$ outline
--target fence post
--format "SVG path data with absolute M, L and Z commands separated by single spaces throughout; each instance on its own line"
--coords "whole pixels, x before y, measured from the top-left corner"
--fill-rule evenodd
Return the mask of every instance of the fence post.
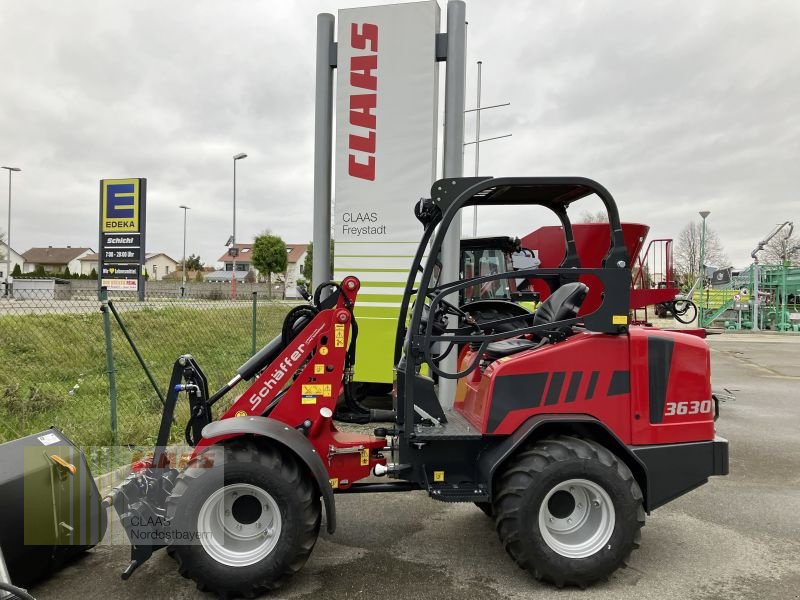
M 106 287 L 101 287 L 100 295 L 101 303 L 100 309 L 103 314 L 103 323 L 105 343 L 106 365 L 109 388 L 111 429 L 112 437 L 112 445 L 116 446 L 118 441 L 117 428 L 117 409 L 116 386 L 113 353 L 113 347 L 108 302 L 108 295 Z
M 256 351 L 257 341 L 257 292 L 255 289 L 252 293 L 252 347 L 251 356 L 255 355 Z

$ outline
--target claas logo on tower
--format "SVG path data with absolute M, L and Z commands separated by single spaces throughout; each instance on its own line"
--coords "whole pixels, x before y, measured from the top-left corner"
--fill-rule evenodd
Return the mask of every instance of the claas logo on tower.
M 123 180 L 102 180 L 102 232 L 139 232 L 140 184 L 138 179 L 127 179 Z

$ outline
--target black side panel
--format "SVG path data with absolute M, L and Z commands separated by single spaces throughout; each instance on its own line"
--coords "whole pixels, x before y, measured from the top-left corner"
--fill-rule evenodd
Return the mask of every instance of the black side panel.
M 565 378 L 565 372 L 555 372 L 552 374 L 545 401 L 545 405 L 550 406 L 558 403 L 558 402 Z
M 582 372 L 578 371 L 574 371 L 571 376 L 570 381 L 565 400 L 566 403 L 574 402 L 577 396 L 580 385 L 582 378 Z
M 710 476 L 728 474 L 728 442 L 720 437 L 712 441 L 636 447 L 631 448 L 636 456 L 645 465 L 648 475 L 648 510 L 652 510 L 706 483 Z
M 447 418 L 444 413 L 435 390 L 434 381 L 429 377 L 415 373 L 414 380 L 414 405 L 425 411 L 442 422 L 447 422 Z
M 674 342 L 670 339 L 654 335 L 648 338 L 648 370 L 650 423 L 662 423 L 674 344 Z
M 630 371 L 613 371 L 607 394 L 609 396 L 626 394 L 630 393 Z
M 496 377 L 491 402 L 491 406 L 487 426 L 488 432 L 493 432 L 499 425 L 508 413 L 513 410 L 539 407 L 541 403 L 548 377 L 548 372 L 531 374 Z M 563 372 L 561 378 L 563 384 Z
M 592 371 L 586 393 L 586 400 L 591 400 L 593 397 L 599 375 L 599 371 Z
M 328 533 L 334 533 L 336 526 L 335 501 L 327 470 L 322 460 L 306 437 L 297 430 L 279 421 L 265 417 L 250 417 L 246 418 L 225 419 L 211 423 L 203 429 L 203 437 L 207 439 L 230 435 L 252 435 L 261 436 L 272 439 L 288 448 L 306 465 L 316 481 L 325 505 Z

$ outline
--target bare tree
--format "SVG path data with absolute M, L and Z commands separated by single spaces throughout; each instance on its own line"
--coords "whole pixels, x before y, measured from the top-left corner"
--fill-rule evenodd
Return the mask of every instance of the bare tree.
M 0 262 L 5 261 L 6 258 L 4 248 L 0 246 Z M 5 234 L 6 233 L 1 230 L 0 231 L 0 244 L 5 244 L 6 240 L 5 238 Z
M 702 224 L 693 221 L 687 224 L 675 240 L 674 263 L 677 278 L 683 285 L 690 287 L 694 284 L 700 269 L 700 251 L 702 231 Z M 718 236 L 714 230 L 706 226 L 705 237 L 705 252 L 704 261 L 706 265 L 727 266 L 728 260 Z
M 581 212 L 579 219 L 579 223 L 608 223 L 608 216 L 606 212 L 602 211 L 597 211 L 593 213 L 586 210 Z
M 782 264 L 786 260 L 793 266 L 800 266 L 800 237 L 796 236 L 783 236 L 777 235 L 765 246 L 763 251 L 759 256 L 759 263 L 777 265 Z

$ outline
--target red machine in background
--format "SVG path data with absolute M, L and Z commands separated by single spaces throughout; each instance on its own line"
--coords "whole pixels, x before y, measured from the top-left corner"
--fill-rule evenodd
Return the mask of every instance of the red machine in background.
M 672 239 L 657 239 L 650 241 L 643 253 L 644 243 L 650 227 L 639 223 L 621 223 L 627 253 L 632 257 L 630 308 L 633 314 L 632 324 L 647 323 L 647 306 L 672 302 L 680 291 L 673 276 Z M 610 230 L 607 223 L 573 224 L 572 231 L 582 268 L 599 268 L 607 253 L 610 243 Z M 541 263 L 541 268 L 557 268 L 564 258 L 566 246 L 563 228 L 559 226 L 544 226 L 521 238 L 521 246 L 534 252 Z M 581 315 L 593 312 L 601 303 L 602 288 L 589 280 L 591 276 L 581 275 L 578 280 L 589 285 L 589 293 L 581 309 Z M 540 294 L 540 299 L 544 301 L 550 293 L 548 286 L 541 279 L 530 279 L 531 288 Z M 638 310 L 644 310 L 643 318 L 638 318 Z

